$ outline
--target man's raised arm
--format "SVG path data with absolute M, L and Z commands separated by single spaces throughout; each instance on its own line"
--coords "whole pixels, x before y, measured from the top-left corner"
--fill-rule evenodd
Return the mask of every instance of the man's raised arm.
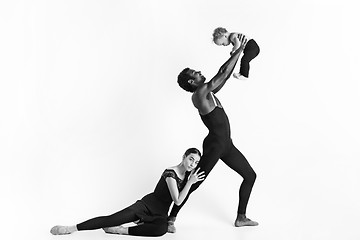
M 208 86 L 209 90 L 214 92 L 215 93 L 219 91 L 223 86 L 227 80 L 228 80 L 232 73 L 240 55 L 244 48 L 246 41 L 244 37 L 241 42 L 241 45 L 231 56 L 220 68 L 217 74 L 209 81 Z

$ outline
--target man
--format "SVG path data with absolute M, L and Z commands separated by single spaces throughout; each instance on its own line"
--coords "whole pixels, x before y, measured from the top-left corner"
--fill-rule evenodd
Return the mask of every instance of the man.
M 219 100 L 215 95 L 224 85 L 227 80 L 230 76 L 243 49 L 246 42 L 243 38 L 240 47 L 232 55 L 221 67 L 219 71 L 209 82 L 205 83 L 205 77 L 198 71 L 186 68 L 178 75 L 178 83 L 183 89 L 192 93 L 192 101 L 194 105 L 198 110 L 201 118 L 203 122 L 208 129 L 209 133 L 203 142 L 203 155 L 197 167 L 205 172 L 205 176 L 209 176 L 208 175 L 219 159 L 243 177 L 243 181 L 240 187 L 239 194 L 239 202 L 235 224 L 236 227 L 247 226 L 256 226 L 258 223 L 247 218 L 245 214 L 247 205 L 256 176 L 256 174 L 246 159 L 238 149 L 233 144 L 230 135 L 230 127 L 228 118 Z M 192 186 L 187 197 L 180 206 L 174 205 L 170 214 L 168 221 L 168 232 L 175 232 L 174 222 L 179 211 L 184 204 L 191 193 L 198 188 L 201 183 L 200 181 Z

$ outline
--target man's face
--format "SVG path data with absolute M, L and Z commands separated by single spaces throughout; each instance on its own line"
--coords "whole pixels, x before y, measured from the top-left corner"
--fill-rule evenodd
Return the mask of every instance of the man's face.
M 204 83 L 206 79 L 201 73 L 201 71 L 196 71 L 192 69 L 189 69 L 189 73 L 188 71 L 189 76 L 193 79 L 194 84 L 198 86 L 200 84 Z

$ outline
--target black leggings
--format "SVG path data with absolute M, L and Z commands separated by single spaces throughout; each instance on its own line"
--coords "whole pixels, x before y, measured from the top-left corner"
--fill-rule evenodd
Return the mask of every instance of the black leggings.
M 247 77 L 249 76 L 250 64 L 249 64 L 252 59 L 253 59 L 259 54 L 260 50 L 259 46 L 258 45 L 255 41 L 255 40 L 252 39 L 247 42 L 247 43 L 244 50 L 244 54 L 241 59 L 240 72 L 241 75 Z
M 243 181 L 241 184 L 239 192 L 239 197 L 238 214 L 245 214 L 249 198 L 256 178 L 256 174 L 246 159 L 243 155 L 233 144 L 231 140 L 226 147 L 222 146 L 224 144 L 215 144 L 209 145 L 213 140 L 206 138 L 203 145 L 204 153 L 197 167 L 200 168 L 200 171 L 205 171 L 206 177 L 208 175 L 215 165 L 220 158 L 224 163 L 243 177 Z M 170 214 L 171 217 L 176 217 L 178 213 L 187 200 L 190 194 L 198 188 L 202 182 L 202 180 L 192 185 L 186 198 L 181 205 L 178 206 L 174 204 L 172 210 Z
M 87 230 L 92 230 L 122 225 L 122 224 L 129 223 L 136 221 L 140 219 L 137 214 L 147 214 L 148 210 L 144 204 L 139 201 L 129 207 L 111 215 L 98 217 L 91 219 L 77 225 L 77 229 L 80 231 Z M 160 236 L 164 235 L 167 231 L 167 224 L 166 219 L 159 218 L 149 222 L 145 222 L 133 227 L 129 227 L 129 235 L 140 236 Z

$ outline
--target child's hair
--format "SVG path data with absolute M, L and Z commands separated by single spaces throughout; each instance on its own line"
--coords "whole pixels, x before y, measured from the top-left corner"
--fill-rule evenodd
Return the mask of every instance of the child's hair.
M 198 154 L 201 158 L 201 152 L 196 148 L 189 148 L 189 150 L 188 148 L 184 154 L 186 156 L 188 156 L 190 154 Z
M 215 29 L 213 33 L 213 41 L 215 41 L 226 33 L 228 32 L 227 29 L 220 27 L 219 27 Z

